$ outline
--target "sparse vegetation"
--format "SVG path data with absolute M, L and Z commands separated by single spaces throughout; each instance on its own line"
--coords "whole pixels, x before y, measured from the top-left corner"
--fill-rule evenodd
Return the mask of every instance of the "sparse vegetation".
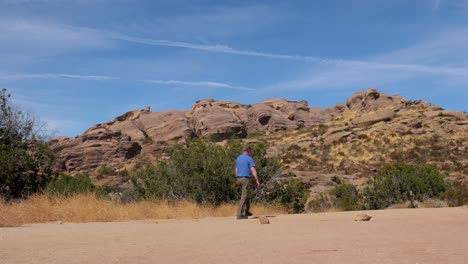
M 221 134 L 217 133 L 215 133 L 211 135 L 209 139 L 212 142 L 219 142 L 223 141 L 223 136 L 222 138 Z
M 56 221 L 73 222 L 100 222 L 134 220 L 184 218 L 219 217 L 231 216 L 235 215 L 238 204 L 224 204 L 218 207 L 205 206 L 197 204 L 193 202 L 185 201 L 172 202 L 155 200 L 147 200 L 131 203 L 123 204 L 113 202 L 107 199 L 103 199 L 94 193 L 86 193 L 67 197 L 55 196 L 36 195 L 24 200 L 12 203 L 7 203 L 0 199 L 0 227 L 17 226 L 29 223 L 39 223 Z M 286 212 L 280 208 L 272 206 L 257 204 L 252 204 L 252 210 L 261 215 L 281 214 Z
M 336 207 L 342 209 L 346 211 L 358 210 L 362 210 L 363 208 L 361 195 L 355 186 L 351 184 L 342 183 L 338 185 L 333 189 L 331 193 L 335 195 L 336 198 L 335 203 Z
M 257 138 L 265 135 L 266 134 L 262 131 L 258 130 L 259 131 L 255 131 L 248 134 L 247 138 Z
M 98 179 L 100 179 L 106 176 L 109 176 L 115 173 L 115 170 L 110 167 L 106 165 L 101 165 L 97 171 L 98 175 Z
M 66 175 L 62 175 L 53 180 L 49 183 L 45 189 L 45 194 L 53 196 L 60 196 L 67 197 L 72 196 L 78 194 L 86 193 L 95 192 L 99 190 L 96 186 L 94 186 L 90 179 L 88 175 L 84 174 L 79 174 L 74 176 Z
M 467 205 L 468 203 L 468 185 L 466 182 L 456 181 L 450 184 L 447 190 L 442 196 L 447 202 L 449 206 L 458 206 Z
M 331 177 L 331 181 L 337 184 L 341 184 L 342 182 L 341 178 L 336 175 L 335 175 Z
M 133 173 L 132 181 L 141 198 L 153 198 L 173 200 L 190 200 L 201 204 L 218 205 L 223 203 L 235 201 L 239 196 L 239 191 L 235 181 L 233 165 L 235 159 L 242 151 L 242 142 L 238 140 L 230 140 L 225 147 L 218 146 L 206 141 L 197 139 L 189 142 L 186 146 L 175 144 L 170 152 L 170 159 L 166 161 L 161 161 L 155 164 L 149 164 Z M 290 180 L 282 182 L 280 177 L 281 169 L 280 163 L 275 159 L 265 158 L 266 150 L 266 145 L 261 143 L 254 143 L 252 147 L 257 170 L 262 186 L 260 190 L 252 190 L 254 202 L 277 202 L 296 212 L 302 210 L 298 208 L 305 203 L 302 185 L 296 181 Z
M 52 166 L 55 158 L 48 146 L 44 141 L 37 123 L 33 117 L 29 114 L 13 107 L 9 102 L 10 96 L 4 88 L 0 92 L 0 195 L 8 199 L 22 198 L 42 190 L 52 177 Z
M 314 199 L 308 202 L 308 210 L 314 212 L 320 212 L 329 211 L 333 209 L 335 204 L 334 197 L 328 194 L 320 193 L 317 198 Z
M 270 193 L 271 198 L 269 198 L 279 205 L 285 207 L 291 213 L 300 213 L 304 211 L 306 202 L 309 194 L 308 188 L 306 184 L 299 180 L 294 178 L 290 178 L 283 183 L 278 183 L 279 185 L 275 188 L 274 188 L 272 193 Z
M 446 184 L 443 176 L 435 167 L 429 166 L 397 165 L 395 166 L 387 166 L 370 182 L 369 186 L 365 188 L 364 193 L 365 204 L 368 209 L 382 209 L 394 204 L 408 201 L 412 195 L 415 200 L 423 201 L 430 198 L 439 197 L 441 193 L 446 190 Z
M 141 143 L 146 144 L 148 144 L 152 142 L 153 142 L 153 140 L 148 134 L 144 128 L 142 126 L 138 125 L 133 121 L 132 120 L 133 125 L 142 133 L 143 137 L 143 142 Z

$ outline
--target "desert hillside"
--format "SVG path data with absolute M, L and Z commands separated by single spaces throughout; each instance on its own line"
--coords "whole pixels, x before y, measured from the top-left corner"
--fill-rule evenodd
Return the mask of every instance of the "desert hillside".
M 168 147 L 176 143 L 183 143 L 190 138 L 198 137 L 222 144 L 225 139 L 240 138 L 247 142 L 260 141 L 268 143 L 268 155 L 280 158 L 287 171 L 309 183 L 313 192 L 325 192 L 333 187 L 332 177 L 338 177 L 359 186 L 385 164 L 396 163 L 433 164 L 454 179 L 465 180 L 468 176 L 468 116 L 465 112 L 448 111 L 428 102 L 407 100 L 398 95 L 388 95 L 375 89 L 355 93 L 345 103 L 324 109 L 309 106 L 306 101 L 290 101 L 283 99 L 268 99 L 253 105 L 207 99 L 196 102 L 189 111 L 177 111 L 153 112 L 149 109 L 130 111 L 109 122 L 95 125 L 76 138 L 60 137 L 50 140 L 50 146 L 57 156 L 59 169 L 69 173 L 88 172 L 96 182 L 103 184 L 122 184 L 127 180 L 117 172 L 130 168 L 141 160 L 166 159 Z M 103 179 L 96 176 L 96 171 L 104 166 L 111 168 L 114 173 Z

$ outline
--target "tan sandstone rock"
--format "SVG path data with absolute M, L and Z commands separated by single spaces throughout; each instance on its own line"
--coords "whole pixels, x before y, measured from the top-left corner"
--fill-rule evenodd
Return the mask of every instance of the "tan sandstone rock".
M 359 214 L 357 214 L 354 219 L 356 221 L 370 221 L 372 217 L 372 216 L 367 214 L 361 213 Z
M 393 111 L 389 110 L 382 110 L 374 113 L 367 114 L 353 119 L 352 121 L 353 125 L 360 126 L 369 126 L 382 121 L 389 121 L 393 119 L 395 115 Z
M 259 217 L 259 223 L 262 224 L 270 224 L 270 222 L 268 218 L 263 216 Z
M 366 91 L 360 91 L 356 93 L 348 99 L 346 104 L 350 110 L 357 111 L 370 111 L 375 110 L 389 106 L 400 106 L 404 105 L 409 102 L 400 97 L 402 96 L 396 95 L 390 96 L 384 93 L 380 92 L 375 89 L 370 89 Z

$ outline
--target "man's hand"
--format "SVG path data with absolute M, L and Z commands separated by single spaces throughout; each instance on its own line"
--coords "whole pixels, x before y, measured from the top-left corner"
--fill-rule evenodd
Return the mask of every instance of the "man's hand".
M 252 174 L 254 177 L 256 181 L 257 187 L 258 188 L 260 188 L 260 183 L 259 179 L 257 175 L 257 172 L 255 167 L 251 167 L 250 169 Z

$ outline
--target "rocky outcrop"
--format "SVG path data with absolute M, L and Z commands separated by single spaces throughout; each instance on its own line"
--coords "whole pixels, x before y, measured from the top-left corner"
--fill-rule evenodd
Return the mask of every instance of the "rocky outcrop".
M 130 137 L 134 141 L 141 143 L 148 143 L 153 141 L 158 142 L 166 142 L 176 140 L 187 137 L 193 134 L 193 131 L 188 119 L 185 115 L 185 111 L 178 111 L 150 112 L 149 108 L 142 110 L 130 111 L 110 122 L 96 125 L 87 130 L 83 135 L 95 134 L 101 131 L 105 131 L 120 132 Z
M 126 136 L 119 132 L 114 132 L 107 130 L 100 130 L 95 133 L 88 133 L 80 137 L 72 138 L 62 137 L 56 138 L 50 141 L 50 146 L 53 151 L 58 154 L 58 162 L 57 166 L 63 171 L 68 172 L 76 172 L 90 170 L 100 167 L 105 162 L 110 166 L 124 162 L 139 154 L 142 148 L 138 143 L 131 140 L 129 136 Z
M 236 116 L 233 110 L 240 107 L 240 104 L 237 104 L 225 101 L 216 101 L 212 99 L 206 99 L 197 102 L 193 107 L 190 113 L 191 117 L 191 122 L 197 136 L 206 138 L 216 136 L 222 139 L 227 139 L 236 136 L 242 138 L 247 135 L 245 126 L 241 120 Z
M 155 155 L 166 150 L 168 145 L 177 142 L 183 142 L 188 138 L 195 136 L 215 140 L 229 139 L 233 137 L 244 138 L 250 133 L 260 131 L 264 134 L 296 129 L 326 122 L 343 111 L 343 105 L 327 109 L 309 108 L 306 101 L 290 101 L 282 99 L 269 99 L 253 105 L 244 105 L 239 103 L 227 101 L 216 101 L 212 99 L 205 99 L 196 102 L 190 111 L 179 111 L 175 110 L 159 112 L 151 112 L 150 108 L 139 110 L 129 111 L 109 122 L 95 125 L 90 128 L 80 136 L 75 138 L 60 137 L 50 141 L 51 148 L 60 158 L 60 167 L 65 171 L 71 172 L 94 169 L 102 165 L 120 164 L 138 153 Z
M 59 137 L 50 141 L 51 148 L 58 156 L 60 169 L 71 173 L 86 170 L 92 170 L 104 165 L 123 164 L 140 153 L 144 156 L 157 157 L 164 156 L 171 144 L 185 142 L 186 138 L 197 137 L 206 138 L 213 141 L 228 139 L 233 137 L 244 138 L 254 133 L 266 136 L 284 131 L 291 131 L 314 126 L 313 128 L 300 130 L 305 134 L 293 140 L 304 150 L 310 146 L 320 150 L 322 146 L 329 147 L 335 144 L 352 144 L 363 141 L 374 142 L 373 137 L 387 133 L 395 137 L 406 134 L 447 136 L 458 133 L 462 136 L 456 139 L 462 142 L 467 130 L 468 117 L 466 113 L 443 110 L 439 107 L 423 101 L 407 101 L 397 95 L 390 96 L 373 89 L 355 93 L 345 103 L 328 108 L 310 107 L 306 101 L 291 101 L 283 99 L 268 99 L 252 105 L 242 104 L 223 100 L 205 99 L 196 102 L 189 111 L 174 110 L 159 112 L 153 112 L 148 108 L 140 110 L 129 111 L 109 122 L 95 125 L 76 138 Z M 269 153 L 280 153 L 294 141 L 290 141 L 277 150 L 269 150 Z M 347 153 L 337 151 L 342 157 Z
M 375 89 L 370 89 L 366 91 L 361 91 L 356 93 L 348 99 L 346 104 L 349 109 L 353 111 L 361 111 L 359 112 L 373 111 L 389 106 L 403 106 L 410 102 L 403 99 L 401 96 L 397 95 L 390 96 L 384 93 L 379 92 Z
M 377 112 L 364 115 L 353 119 L 352 121 L 353 125 L 358 126 L 369 126 L 382 121 L 389 121 L 393 119 L 395 115 L 393 111 L 391 110 L 383 110 Z
M 306 101 L 290 101 L 283 99 L 268 99 L 253 105 L 243 105 L 238 103 L 226 101 L 216 101 L 212 99 L 206 99 L 196 102 L 189 113 L 195 131 L 198 136 L 210 138 L 214 135 L 224 139 L 236 136 L 242 138 L 251 133 L 256 131 L 260 131 L 266 134 L 289 130 L 293 130 L 329 121 L 333 117 L 339 114 L 339 108 L 322 109 L 318 108 L 309 108 Z
M 457 120 L 463 120 L 461 121 L 468 120 L 468 116 L 466 113 L 453 111 L 440 110 L 436 110 L 434 111 L 427 111 L 423 113 L 424 116 L 429 118 L 440 117 L 448 117 L 453 118 Z

